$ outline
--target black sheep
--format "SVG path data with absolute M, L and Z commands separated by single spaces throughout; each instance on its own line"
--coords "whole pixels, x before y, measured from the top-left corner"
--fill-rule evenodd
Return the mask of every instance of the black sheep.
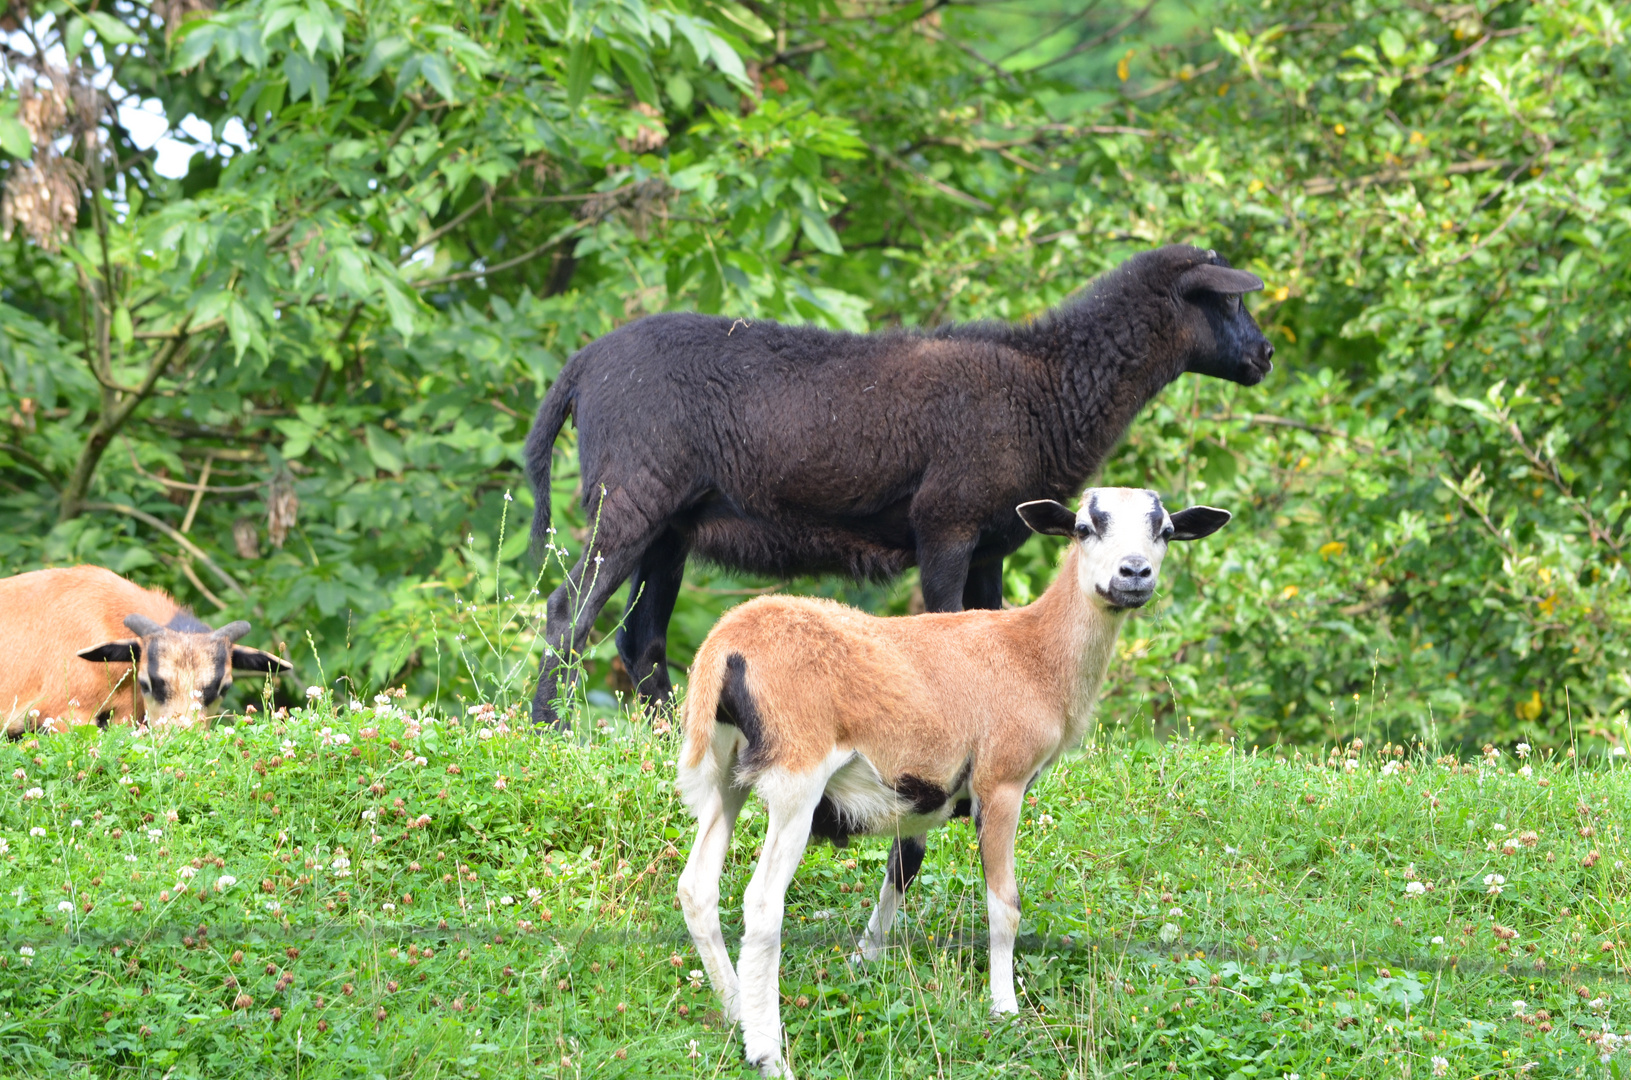
M 631 575 L 631 604 L 616 645 L 640 693 L 658 699 L 670 692 L 665 636 L 689 554 L 722 566 L 770 575 L 829 573 L 883 580 L 919 564 L 926 608 L 933 613 L 1001 605 L 1001 564 L 1030 534 L 1013 508 L 1024 501 L 1071 499 L 1098 468 L 1144 404 L 1186 370 L 1253 386 L 1271 370 L 1273 349 L 1239 299 L 1263 283 L 1210 251 L 1175 245 L 1135 255 L 1078 296 L 1030 323 L 990 322 L 864 335 L 696 314 L 659 314 L 628 324 L 587 345 L 571 358 L 541 404 L 526 448 L 536 498 L 534 541 L 544 542 L 549 526 L 549 476 L 554 442 L 569 413 L 576 421 L 584 504 L 596 527 L 591 546 L 548 600 L 545 652 L 532 711 L 535 721 L 552 720 L 558 658 L 577 654 L 609 596 Z

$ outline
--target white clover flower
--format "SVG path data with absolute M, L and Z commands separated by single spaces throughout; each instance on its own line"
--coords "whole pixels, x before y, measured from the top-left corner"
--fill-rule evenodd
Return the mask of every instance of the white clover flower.
M 31 788 L 24 792 L 22 799 L 26 801 L 31 800 L 39 800 L 43 798 L 44 793 L 41 787 L 36 786 Z
M 1345 769 L 1348 771 L 1353 771 L 1357 769 L 1359 764 L 1358 760 L 1354 758 L 1347 758 L 1344 762 Z
M 428 764 L 428 759 L 423 756 L 417 756 L 413 759 L 415 764 L 422 767 Z
M 58 912 L 71 913 L 74 909 L 74 905 L 72 901 L 64 900 L 57 904 Z
M 1449 1070 L 1449 1062 L 1444 1056 L 1434 1055 L 1431 1058 L 1431 1068 L 1433 1076 L 1437 1078 L 1441 1078 L 1446 1076 Z
M 1492 824 L 1493 831 L 1500 832 L 1506 831 L 1506 825 L 1499 823 Z
M 372 821 L 378 818 L 377 811 L 372 809 L 362 811 L 361 818 L 366 821 Z
M 19 955 L 24 966 L 32 966 L 35 951 L 32 947 L 24 945 L 19 948 Z
M 235 734 L 235 728 L 231 725 L 223 725 L 218 730 L 221 735 L 229 737 Z
M 324 688 L 320 686 L 308 686 L 305 692 L 306 697 L 310 700 L 314 700 L 322 697 L 325 692 Z
M 44 828 L 39 826 L 35 826 L 30 828 L 30 835 L 33 837 L 43 837 L 47 835 L 47 830 Z
M 1383 765 L 1381 771 L 1381 776 L 1386 777 L 1399 773 L 1403 771 L 1403 764 L 1397 761 L 1389 761 Z
M 0 857 L 10 852 L 9 842 L 4 837 L 0 837 Z
M 132 854 L 126 854 L 123 859 L 130 863 L 134 863 L 138 861 L 137 855 Z
M 1405 886 L 1404 890 L 1407 895 L 1416 896 L 1423 895 L 1427 892 L 1425 884 L 1419 881 L 1410 881 Z
M 1522 1000 L 1516 1000 L 1512 1002 L 1513 1016 L 1522 1016 L 1528 1004 Z
M 147 836 L 150 842 L 156 843 L 163 835 L 162 830 L 156 827 L 151 827 L 147 829 Z
M 389 706 L 391 702 L 391 698 L 387 694 L 381 693 L 374 696 L 373 701 L 376 706 Z
M 350 876 L 350 869 L 351 863 L 343 849 L 338 849 L 335 856 L 330 865 L 330 869 L 334 876 L 339 877 Z
M 1055 819 L 1050 814 L 1042 813 L 1037 820 L 1039 825 L 1046 826 L 1051 826 L 1055 823 Z
M 275 914 L 282 912 L 281 903 L 278 901 L 267 901 L 264 905 L 266 910 Z
M 1519 776 L 1529 777 L 1533 775 L 1533 770 L 1531 766 L 1525 764 L 1517 770 Z
M 1627 751 L 1625 747 L 1621 746 L 1616 746 L 1611 751 L 1612 755 L 1617 757 L 1626 755 Z
M 526 893 L 527 897 L 531 900 L 536 901 L 540 899 L 542 895 L 542 891 L 537 887 L 530 887 Z
M 216 878 L 213 887 L 217 893 L 223 893 L 237 883 L 236 877 L 229 874 L 224 874 Z
M 1531 751 L 1530 745 L 1526 743 L 1521 742 L 1516 745 L 1515 750 L 1517 755 L 1520 759 L 1528 757 Z
M 489 727 L 483 727 L 478 729 L 477 733 L 478 739 L 487 740 L 492 738 L 494 733 Z
M 1224 851 L 1226 855 L 1235 855 L 1240 853 L 1240 849 L 1226 844 L 1224 847 Z
M 76 818 L 71 820 L 71 828 L 83 828 L 83 820 Z
M 505 895 L 501 896 L 499 901 L 502 906 L 510 906 L 516 903 L 512 895 Z
M 381 910 L 388 913 L 396 911 L 396 905 L 391 902 L 386 902 L 381 905 Z
M 1176 917 L 1183 917 L 1184 913 L 1183 909 L 1180 907 L 1174 906 L 1167 913 L 1168 918 Z
M 1440 935 L 1436 935 L 1430 939 L 1430 943 L 1436 945 L 1443 945 L 1445 941 L 1444 937 Z
M 296 744 L 291 739 L 285 739 L 281 744 L 280 748 L 285 755 L 292 754 L 297 748 Z
M 1504 884 L 1507 882 L 1504 876 L 1497 873 L 1493 873 L 1485 876 L 1483 880 L 1487 888 L 1489 895 L 1500 895 L 1504 890 Z
M 1169 945 L 1177 941 L 1182 936 L 1182 931 L 1180 927 L 1168 921 L 1162 925 L 1158 933 L 1159 939 L 1165 944 Z
M 178 875 L 184 880 L 188 880 L 197 875 L 197 869 L 191 866 L 182 866 L 178 871 Z

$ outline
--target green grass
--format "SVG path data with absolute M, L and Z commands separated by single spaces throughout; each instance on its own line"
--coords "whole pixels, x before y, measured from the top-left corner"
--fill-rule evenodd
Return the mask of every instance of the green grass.
M 426 724 L 412 739 L 400 709 L 370 707 L 255 718 L 163 740 L 91 730 L 0 745 L 0 834 L 8 848 L 0 858 L 0 1074 L 7 1076 L 734 1076 L 743 1073 L 737 1040 L 722 1025 L 673 898 L 690 826 L 671 790 L 675 739 L 623 720 L 570 739 L 504 729 L 502 716 Z M 1598 1076 L 1604 1069 L 1579 1029 L 1600 1030 L 1625 1010 L 1627 772 L 1546 759 L 1523 777 L 1511 755 L 1459 766 L 1365 750 L 1354 768 L 1317 756 L 1279 760 L 1201 744 L 1114 744 L 1071 757 L 1034 789 L 1020 837 L 1022 1016 L 996 1023 L 986 1015 L 983 897 L 971 829 L 959 822 L 931 836 L 928 861 L 904 908 L 892 954 L 862 972 L 843 962 L 881 879 L 886 841 L 810 849 L 790 894 L 783 986 L 791 1060 L 800 1077 L 1048 1076 L 1431 1077 L 1437 1055 L 1450 1076 Z M 764 821 L 760 810 L 743 821 L 724 882 L 727 938 L 739 934 L 739 902 Z M 1432 890 L 1408 895 L 1412 875 Z

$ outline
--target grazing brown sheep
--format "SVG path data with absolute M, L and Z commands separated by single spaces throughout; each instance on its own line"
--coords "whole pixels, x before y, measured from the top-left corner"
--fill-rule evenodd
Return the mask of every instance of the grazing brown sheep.
M 927 333 L 898 331 L 864 335 L 692 314 L 657 315 L 629 324 L 584 347 L 570 360 L 542 403 L 526 447 L 536 500 L 534 539 L 548 540 L 551 446 L 569 414 L 575 418 L 585 507 L 597 521 L 594 541 L 548 601 L 544 654 L 533 709 L 535 721 L 553 721 L 557 667 L 578 654 L 607 598 L 627 579 L 633 599 L 617 643 L 625 668 L 643 694 L 659 699 L 670 691 L 665 634 L 689 553 L 724 567 L 775 575 L 830 573 L 881 580 L 918 564 L 927 611 L 1000 607 L 1002 562 L 1029 534 L 1012 508 L 1027 499 L 1070 499 L 1094 473 L 1144 405 L 1184 371 L 1255 385 L 1271 368 L 1272 349 L 1239 298 L 1263 284 L 1210 251 L 1178 244 L 1137 255 L 1055 310 L 1029 323 L 955 325 Z
M 239 620 L 213 630 L 163 592 L 142 588 L 105 568 L 83 565 L 70 568 L 40 570 L 0 580 L 0 719 L 8 736 L 38 727 L 61 731 L 74 724 L 111 721 L 184 726 L 198 722 L 232 683 L 232 671 L 280 672 L 291 665 L 270 653 L 233 644 L 252 628 Z

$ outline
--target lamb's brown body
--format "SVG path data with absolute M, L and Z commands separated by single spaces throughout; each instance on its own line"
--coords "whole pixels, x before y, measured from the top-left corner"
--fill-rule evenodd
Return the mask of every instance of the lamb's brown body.
M 76 656 L 78 650 L 130 635 L 122 623 L 129 614 L 139 614 L 166 626 L 182 609 L 168 594 L 141 587 L 104 568 L 89 565 L 35 571 L 0 580 L 0 654 L 8 658 L 0 668 L 0 713 L 7 734 L 16 734 L 52 720 L 54 728 L 96 722 L 99 716 L 119 722 L 140 722 L 144 703 L 135 683 L 132 664 L 90 663 Z
M 687 766 L 699 767 L 713 741 L 718 699 L 730 654 L 745 655 L 747 689 L 763 711 L 763 747 L 752 747 L 752 757 L 798 773 L 813 770 L 835 750 L 859 752 L 891 787 L 909 788 L 914 780 L 929 782 L 950 794 L 964 764 L 973 763 L 965 779 L 976 793 L 995 777 L 1030 776 L 1081 733 L 1093 690 L 1103 677 L 1120 619 L 1111 615 L 1103 627 L 1089 627 L 1087 603 L 1074 584 L 1076 552 L 1070 553 L 1055 585 L 1029 607 L 1004 610 L 977 610 L 904 619 L 876 617 L 825 599 L 763 596 L 732 610 L 721 619 L 697 655 L 685 710 Z

